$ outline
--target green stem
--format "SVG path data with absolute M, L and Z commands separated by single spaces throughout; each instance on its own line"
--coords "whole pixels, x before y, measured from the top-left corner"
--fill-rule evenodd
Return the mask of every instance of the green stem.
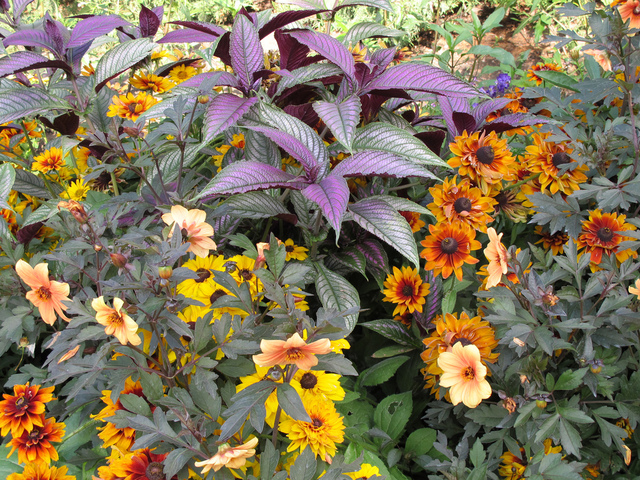
M 503 186 L 503 190 L 510 190 L 518 187 L 529 182 L 538 178 L 541 174 L 542 173 L 537 173 L 527 178 L 515 183 L 515 184 L 504 187 Z

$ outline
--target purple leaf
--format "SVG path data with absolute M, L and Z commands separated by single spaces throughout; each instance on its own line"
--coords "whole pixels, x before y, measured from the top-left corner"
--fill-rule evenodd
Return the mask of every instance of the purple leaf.
M 100 91 L 109 80 L 119 75 L 149 55 L 153 49 L 155 45 L 149 38 L 141 38 L 120 44 L 106 52 L 99 61 L 96 67 L 95 80 L 96 84 L 95 91 Z
M 346 7 L 353 6 L 364 6 L 371 7 L 377 9 L 383 9 L 393 13 L 393 9 L 389 1 L 390 0 L 342 0 L 338 6 L 333 9 L 334 12 L 338 11 Z
M 282 0 L 278 3 L 285 4 L 289 4 L 298 6 L 304 9 L 317 10 L 321 10 L 326 8 L 323 0 Z
M 183 66 L 188 66 L 198 61 L 198 59 L 194 58 L 188 58 L 163 65 L 156 70 L 153 74 L 160 76 L 167 76 L 174 67 L 185 65 Z M 180 86 L 184 86 L 184 82 L 183 81 Z
M 31 29 L 25 29 L 13 33 L 4 38 L 3 43 L 5 47 L 12 45 L 17 45 L 29 47 L 42 47 L 47 49 L 52 52 L 56 53 L 56 48 L 44 31 Z
M 350 194 L 346 180 L 342 177 L 333 175 L 329 175 L 318 183 L 310 185 L 301 192 L 305 197 L 319 205 L 326 219 L 336 232 L 336 240 L 339 236 L 340 230 L 342 222 L 347 206 Z
M 417 250 L 417 246 L 410 226 L 404 217 L 380 197 L 369 197 L 349 206 L 349 210 L 354 221 L 363 228 L 384 241 L 419 268 L 419 258 Z
M 461 135 L 465 131 L 470 134 L 475 131 L 476 127 L 476 122 L 474 116 L 468 113 L 461 112 L 453 112 L 452 119 L 456 130 L 455 135 Z
M 499 133 L 521 127 L 550 123 L 549 119 L 545 117 L 540 117 L 519 113 L 518 114 L 514 114 L 502 116 L 492 122 L 483 125 L 480 130 L 487 133 L 494 132 Z
M 72 110 L 55 118 L 53 122 L 49 121 L 46 117 L 40 117 L 39 120 L 46 126 L 60 133 L 61 134 L 70 136 L 75 134 L 78 128 L 80 119 Z
M 286 105 L 283 109 L 284 112 L 300 120 L 312 128 L 317 125 L 319 118 L 318 114 L 316 112 L 313 108 L 312 104 L 307 103 L 299 105 Z
M 333 169 L 332 174 L 348 177 L 355 176 L 365 176 L 374 175 L 378 176 L 402 178 L 407 177 L 417 177 L 428 178 L 439 180 L 434 174 L 418 163 L 398 156 L 388 152 L 378 151 L 366 151 L 353 154 L 353 155 L 344 159 Z
M 64 33 L 69 33 L 61 23 L 54 21 L 47 12 L 45 15 L 44 26 L 45 31 L 49 38 L 51 42 L 55 47 L 55 51 L 61 55 L 62 55 L 65 49 L 64 45 L 65 45 Z
M 80 70 L 81 60 L 85 53 L 89 50 L 91 46 L 91 42 L 89 42 L 79 47 L 68 49 L 66 53 L 66 56 L 69 60 L 73 66 L 74 70 L 79 73 Z
M 214 239 L 219 249 L 222 249 L 242 221 L 242 218 L 236 218 L 229 215 L 224 215 L 213 220 L 214 234 Z
M 214 24 L 210 23 L 195 21 L 175 21 L 173 22 L 169 22 L 170 24 L 174 24 L 198 31 L 216 36 L 220 36 L 229 32 L 221 27 Z
M 505 98 L 497 98 L 482 103 L 475 107 L 472 112 L 476 120 L 476 124 L 480 124 L 484 122 L 489 114 L 498 110 L 500 110 L 513 101 L 513 99 Z
M 433 152 L 437 155 L 440 155 L 443 143 L 447 135 L 445 131 L 439 130 L 421 132 L 415 135 L 414 136 L 420 140 Z
M 459 135 L 463 132 L 457 132 L 457 127 L 453 120 L 453 113 L 457 111 L 458 112 L 471 113 L 471 110 L 467 101 L 462 98 L 451 98 L 444 96 L 438 96 L 438 102 L 441 110 L 447 127 L 449 131 L 453 135 Z
M 13 17 L 17 24 L 18 23 L 22 23 L 19 20 L 22 14 L 27 6 L 35 0 L 14 0 L 13 3 Z
M 130 25 L 131 24 L 117 15 L 109 15 L 107 16 L 96 16 L 82 20 L 76 24 L 72 32 L 67 48 L 71 48 L 80 46 L 110 32 L 116 28 Z
M 285 89 L 293 87 L 300 84 L 322 79 L 323 78 L 334 76 L 342 73 L 342 70 L 337 66 L 330 64 L 314 64 L 299 68 L 290 72 L 290 76 L 281 78 L 278 84 L 277 89 L 273 95 L 273 97 L 279 96 Z
M 183 87 L 193 87 L 198 88 L 202 83 L 213 80 L 213 86 L 227 86 L 237 88 L 240 86 L 237 78 L 229 72 L 219 71 L 214 72 L 206 72 L 195 76 L 179 84 Z
M 393 60 L 395 56 L 397 48 L 393 47 L 391 48 L 387 48 L 379 49 L 374 52 L 371 57 L 371 63 L 380 67 L 381 71 L 382 70 L 386 69 Z
M 209 104 L 206 111 L 204 121 L 205 131 L 204 142 L 207 143 L 228 128 L 235 125 L 242 116 L 249 111 L 250 107 L 257 102 L 257 97 L 245 99 L 229 93 L 224 93 L 215 97 Z
M 299 42 L 294 38 L 280 30 L 275 30 L 274 37 L 278 45 L 280 53 L 280 65 L 282 69 L 293 70 L 315 63 L 324 58 L 320 55 L 316 56 L 309 56 L 311 50 L 306 46 Z
M 153 38 L 157 32 L 159 28 L 161 20 L 155 12 L 142 5 L 141 10 L 139 16 L 139 23 L 140 33 L 142 37 L 149 37 Z
M 217 195 L 225 195 L 272 188 L 287 188 L 299 190 L 305 187 L 306 183 L 301 179 L 280 169 L 260 162 L 252 161 L 239 161 L 231 164 L 226 167 L 214 177 L 198 196 L 198 198 L 207 197 Z
M 355 74 L 355 62 L 351 53 L 344 44 L 326 34 L 309 30 L 294 30 L 287 32 L 290 36 L 318 53 L 328 60 L 340 67 L 349 77 L 354 78 Z
M 312 10 L 289 11 L 283 12 L 278 14 L 269 20 L 259 31 L 259 36 L 261 40 L 276 30 L 292 23 L 315 14 L 326 12 L 328 10 L 324 10 L 310 9 Z
M 376 239 L 369 238 L 357 243 L 355 246 L 358 250 L 362 252 L 366 259 L 367 263 L 366 268 L 375 278 L 381 289 L 383 288 L 383 283 L 387 275 L 390 271 L 388 258 L 386 252 L 381 244 Z
M 151 9 L 158 19 L 160 23 L 162 22 L 164 11 L 164 7 L 162 6 L 156 6 L 158 7 L 154 7 Z
M 323 121 L 333 134 L 336 139 L 344 146 L 351 150 L 351 144 L 355 134 L 356 128 L 360 120 L 361 106 L 360 99 L 356 96 L 350 96 L 338 104 L 331 102 L 320 101 L 313 104 L 313 107 Z
M 171 43 L 198 43 L 213 42 L 217 40 L 219 36 L 212 34 L 189 29 L 182 29 L 180 30 L 175 30 L 166 34 L 166 35 L 156 42 L 160 44 Z
M 440 69 L 427 64 L 409 63 L 402 63 L 388 69 L 366 86 L 366 91 L 379 90 L 400 89 L 413 90 L 453 97 L 474 97 L 480 95 L 478 91 L 470 85 L 451 74 Z
M 362 40 L 370 38 L 399 37 L 406 35 L 406 32 L 399 30 L 387 27 L 375 22 L 360 22 L 349 29 L 342 40 L 345 45 L 354 45 Z
M 231 64 L 235 73 L 238 77 L 245 91 L 250 91 L 254 82 L 253 76 L 256 71 L 263 67 L 264 63 L 264 55 L 256 27 L 243 15 L 237 15 L 230 36 L 229 51 L 231 58 Z
M 54 96 L 40 89 L 33 88 L 19 87 L 16 83 L 16 88 L 4 90 L 2 96 L 0 96 L 0 124 L 12 121 L 22 117 L 30 116 L 43 113 L 50 113 L 54 109 L 70 110 L 71 106 L 68 102 L 60 98 Z
M 0 77 L 2 77 L 20 72 L 38 68 L 60 68 L 70 72 L 71 68 L 65 62 L 57 60 L 53 61 L 43 56 L 33 52 L 27 51 L 18 51 L 0 58 Z

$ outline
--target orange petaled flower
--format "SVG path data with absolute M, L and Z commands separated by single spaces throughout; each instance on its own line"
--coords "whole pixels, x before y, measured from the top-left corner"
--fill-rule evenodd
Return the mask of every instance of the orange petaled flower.
M 464 345 L 460 342 L 455 344 L 450 352 L 442 352 L 438 359 L 438 366 L 444 371 L 439 380 L 441 387 L 450 387 L 449 394 L 452 402 L 455 406 L 461 402 L 468 407 L 473 408 L 477 407 L 483 399 L 489 398 L 492 393 L 491 387 L 486 380 L 487 368 L 482 362 L 478 348 L 474 345 Z
M 419 232 L 421 228 L 425 226 L 425 222 L 420 218 L 420 213 L 416 212 L 404 211 L 399 211 L 400 214 L 406 219 L 409 224 L 411 228 L 413 233 Z
M 462 280 L 462 264 L 477 264 L 479 260 L 471 256 L 470 252 L 481 248 L 481 244 L 475 238 L 475 231 L 467 224 L 459 223 L 455 224 L 441 224 L 437 226 L 429 225 L 431 235 L 425 238 L 420 244 L 426 248 L 419 255 L 427 260 L 425 270 L 432 270 L 436 276 L 441 274 L 446 279 L 454 272 L 458 280 Z
M 640 279 L 637 279 L 633 288 L 631 285 L 628 289 L 629 293 L 632 294 L 636 295 L 639 299 L 640 297 Z
M 538 244 L 542 243 L 545 250 L 552 250 L 553 255 L 557 255 L 562 254 L 564 250 L 564 246 L 569 241 L 569 235 L 563 231 L 559 231 L 552 234 L 544 230 L 542 226 L 538 225 L 535 229 L 535 233 L 543 237 L 535 243 Z
M 161 454 L 155 454 L 148 448 L 137 450 L 134 453 L 125 455 L 110 465 L 110 468 L 115 477 L 124 480 L 158 480 L 165 479 L 163 462 L 169 453 Z
M 141 343 L 141 338 L 137 335 L 138 325 L 122 308 L 124 304 L 123 300 L 119 298 L 114 298 L 113 302 L 114 308 L 107 306 L 102 295 L 92 300 L 92 307 L 96 312 L 96 321 L 105 327 L 105 333 L 108 335 L 113 335 L 119 340 L 122 345 L 126 345 L 129 343 L 135 346 Z
M 43 388 L 39 385 L 15 385 L 13 388 L 14 395 L 3 394 L 4 400 L 0 402 L 0 434 L 5 437 L 10 430 L 13 437 L 20 437 L 25 430 L 28 433 L 32 431 L 35 426 L 42 427 L 43 414 L 45 413 L 45 404 L 53 399 L 52 393 L 55 387 L 49 387 Z
M 583 53 L 592 56 L 601 67 L 606 71 L 612 71 L 612 66 L 611 61 L 607 52 L 603 50 L 591 49 L 582 50 Z
M 551 134 L 533 134 L 534 144 L 525 148 L 527 153 L 525 157 L 527 168 L 532 174 L 539 174 L 538 181 L 543 194 L 548 187 L 552 194 L 559 192 L 568 195 L 580 189 L 579 184 L 586 182 L 587 178 L 584 173 L 589 169 L 584 165 L 578 165 L 569 155 L 572 151 L 565 142 L 558 143 L 545 141 Z M 571 169 L 561 172 L 559 166 L 573 164 Z
M 168 225 L 177 225 L 182 235 L 183 240 L 191 244 L 187 252 L 191 251 L 197 256 L 204 258 L 209 255 L 209 250 L 215 250 L 217 247 L 214 241 L 210 238 L 214 233 L 213 227 L 205 222 L 206 218 L 206 211 L 195 209 L 188 210 L 184 207 L 179 205 L 174 205 L 169 213 L 162 215 L 162 220 Z M 169 239 L 173 235 L 174 227 L 172 227 L 169 233 Z
M 332 401 L 321 400 L 316 398 L 312 400 L 308 399 L 304 403 L 305 408 L 312 422 L 307 422 L 290 418 L 285 419 L 280 425 L 280 429 L 291 441 L 286 451 L 290 452 L 297 450 L 302 451 L 308 446 L 317 458 L 319 454 L 321 459 L 330 463 L 331 459 L 336 453 L 336 443 L 342 443 L 344 439 L 344 428 L 343 417 L 339 416 Z
M 459 168 L 458 173 L 462 176 L 468 177 L 479 186 L 484 195 L 488 194 L 492 185 L 505 180 L 510 180 L 513 176 L 512 166 L 515 161 L 507 145 L 507 140 L 499 140 L 495 132 L 487 134 L 476 132 L 469 136 L 465 130 L 462 135 L 455 138 L 455 142 L 450 144 L 451 151 L 455 156 L 448 160 L 448 164 L 453 168 Z
M 487 289 L 494 287 L 500 283 L 503 275 L 507 274 L 508 270 L 508 251 L 500 241 L 504 233 L 497 234 L 496 230 L 492 227 L 488 229 L 489 243 L 487 247 L 485 248 L 484 253 L 489 263 L 487 268 L 489 275 L 487 279 L 486 286 Z
M 640 0 L 627 0 L 626 2 L 617 6 L 619 12 L 624 23 L 629 19 L 629 28 L 640 28 Z
M 255 437 L 243 444 L 232 448 L 228 443 L 220 445 L 216 454 L 207 460 L 195 463 L 195 467 L 204 467 L 201 474 L 204 475 L 211 470 L 215 472 L 219 471 L 222 467 L 226 467 L 230 469 L 236 469 L 244 466 L 247 458 L 254 456 L 256 451 L 255 448 L 258 443 L 258 438 Z
M 523 460 L 525 453 L 524 449 L 520 448 L 521 457 L 516 456 L 509 451 L 505 452 L 500 458 L 502 459 L 502 463 L 499 468 L 499 474 L 506 480 L 519 480 L 524 478 L 524 473 L 526 469 L 526 460 Z
M 460 222 L 468 224 L 477 230 L 485 232 L 488 224 L 494 220 L 490 215 L 494 210 L 494 206 L 497 202 L 492 198 L 483 196 L 481 190 L 472 186 L 469 179 L 463 179 L 460 184 L 456 184 L 457 176 L 450 180 L 446 178 L 443 183 L 429 189 L 434 201 L 426 207 L 435 215 L 438 222 L 443 223 L 447 222 L 451 223 Z
M 163 93 L 169 90 L 175 86 L 173 82 L 167 78 L 152 74 L 148 75 L 144 73 L 137 74 L 128 81 L 134 87 L 141 90 L 152 90 L 156 93 Z
M 26 293 L 26 298 L 34 304 L 39 310 L 41 316 L 45 323 L 52 325 L 56 322 L 56 313 L 63 319 L 69 323 L 70 319 L 64 315 L 63 310 L 67 310 L 68 307 L 61 302 L 65 301 L 72 302 L 68 296 L 70 292 L 70 286 L 66 283 L 49 280 L 48 267 L 47 263 L 41 263 L 32 268 L 28 263 L 23 260 L 19 260 L 15 268 L 18 275 L 32 290 Z
M 13 473 L 8 476 L 6 480 L 76 480 L 76 476 L 67 475 L 68 469 L 66 466 L 57 467 L 48 465 L 43 463 L 29 463 L 26 464 L 22 473 Z
M 636 227 L 625 222 L 626 216 L 613 213 L 604 213 L 599 209 L 589 212 L 590 215 L 588 220 L 582 222 L 582 231 L 578 238 L 578 249 L 584 248 L 586 253 L 591 253 L 591 263 L 597 265 L 601 262 L 603 253 L 609 254 L 614 253 L 619 262 L 623 262 L 631 256 L 636 257 L 637 253 L 630 249 L 618 251 L 619 244 L 623 241 L 632 240 L 632 238 L 618 233 L 619 232 L 636 230 Z
M 290 338 L 285 341 L 281 340 L 261 340 L 260 348 L 263 353 L 258 355 L 253 355 L 253 361 L 258 365 L 264 367 L 270 367 L 278 365 L 295 364 L 299 368 L 303 370 L 309 370 L 314 366 L 318 364 L 317 354 L 326 354 L 331 352 L 331 347 L 330 340 L 326 338 L 307 344 L 296 331 Z
M 41 426 L 34 426 L 31 432 L 23 431 L 22 435 L 17 437 L 13 437 L 10 443 L 12 449 L 8 457 L 17 449 L 19 463 L 25 463 L 42 462 L 48 464 L 53 460 L 58 461 L 58 454 L 51 442 L 61 442 L 64 432 L 65 423 L 56 423 L 53 417 L 45 419 L 42 414 Z
M 488 194 L 497 202 L 494 206 L 496 214 L 503 213 L 515 223 L 522 223 L 527 222 L 529 209 L 522 205 L 525 205 L 519 201 L 516 195 L 510 190 L 505 190 L 497 192 L 493 190 Z M 529 183 L 521 185 L 520 192 L 522 192 L 525 199 L 524 193 L 529 194 L 534 193 L 529 190 Z
M 154 97 L 143 92 L 141 92 L 134 96 L 130 91 L 127 95 L 113 96 L 112 101 L 106 116 L 112 117 L 116 116 L 134 121 L 136 121 L 140 115 L 158 102 Z
M 46 174 L 52 171 L 59 171 L 65 164 L 63 156 L 63 152 L 61 148 L 53 147 L 38 156 L 35 156 L 31 168 L 35 171 L 39 171 Z
M 422 312 L 430 286 L 428 283 L 424 283 L 417 270 L 410 267 L 402 267 L 402 270 L 393 266 L 393 274 L 389 274 L 383 284 L 385 288 L 383 292 L 385 296 L 382 301 L 397 303 L 397 305 L 392 315 L 402 315 L 408 310 L 409 313 Z
M 549 63 L 539 64 L 532 66 L 529 70 L 527 74 L 527 78 L 532 81 L 535 81 L 537 85 L 541 85 L 544 80 L 535 74 L 536 72 L 543 71 L 562 71 L 561 67 L 555 64 Z

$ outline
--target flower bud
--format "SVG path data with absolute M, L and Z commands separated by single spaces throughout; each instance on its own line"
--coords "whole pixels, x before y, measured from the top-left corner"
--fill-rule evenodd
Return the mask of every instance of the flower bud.
M 59 211 L 62 207 L 68 210 L 80 224 L 85 224 L 88 219 L 88 215 L 84 208 L 82 204 L 74 200 L 67 201 L 63 201 L 59 202 L 57 206 Z
M 137 138 L 142 136 L 141 134 L 141 130 L 137 128 L 133 127 L 124 127 L 123 126 L 122 131 L 128 135 L 133 138 Z
M 110 256 L 111 260 L 113 264 L 114 265 L 119 268 L 123 268 L 126 266 L 127 262 L 127 258 L 123 255 L 119 253 L 111 253 Z
M 96 252 L 98 252 L 102 251 L 103 247 L 103 246 L 98 244 L 94 244 L 94 246 L 93 247 Z
M 202 95 L 198 96 L 198 102 L 201 104 L 207 104 L 209 101 L 209 96 L 207 95 Z
M 169 299 L 166 304 L 166 308 L 170 313 L 175 314 L 178 310 L 179 306 L 179 302 L 174 299 Z
M 172 276 L 173 270 L 171 266 L 161 266 L 159 267 L 158 268 L 158 273 L 161 279 L 163 279 L 167 280 Z

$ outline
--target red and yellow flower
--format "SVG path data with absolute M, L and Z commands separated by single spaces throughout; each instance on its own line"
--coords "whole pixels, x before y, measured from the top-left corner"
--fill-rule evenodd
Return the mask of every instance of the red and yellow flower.
M 388 275 L 383 284 L 385 288 L 383 292 L 385 296 L 382 301 L 397 303 L 397 305 L 392 315 L 402 315 L 406 312 L 412 313 L 416 311 L 421 312 L 426 301 L 425 297 L 428 295 L 430 286 L 428 283 L 424 283 L 417 270 L 410 267 L 402 267 L 402 270 L 393 266 L 393 273 Z
M 637 253 L 631 249 L 619 250 L 620 243 L 629 240 L 633 238 L 620 234 L 619 232 L 631 231 L 636 230 L 635 226 L 625 222 L 626 216 L 613 213 L 604 213 L 599 209 L 589 212 L 589 219 L 582 222 L 582 231 L 578 238 L 578 249 L 584 249 L 584 253 L 591 253 L 591 265 L 598 265 L 601 261 L 603 254 L 614 254 L 620 263 L 631 257 L 637 258 Z
M 434 215 L 439 223 L 451 223 L 460 222 L 465 223 L 477 230 L 485 232 L 488 224 L 494 221 L 490 214 L 494 212 L 494 206 L 497 202 L 492 198 L 483 195 L 480 189 L 472 186 L 469 179 L 464 179 L 457 185 L 457 175 L 450 179 L 445 179 L 443 183 L 429 189 L 429 191 L 433 197 L 433 202 L 427 206 Z
M 529 70 L 527 74 L 528 79 L 535 82 L 538 86 L 542 84 L 544 80 L 540 77 L 536 75 L 536 72 L 543 71 L 562 71 L 561 67 L 555 64 L 551 63 L 539 63 L 539 64 L 532 66 Z
M 140 115 L 159 102 L 154 97 L 143 92 L 141 92 L 135 95 L 130 92 L 125 95 L 114 95 L 112 99 L 112 105 L 110 105 L 106 116 L 113 117 L 117 116 L 121 118 L 136 121 Z
M 558 231 L 552 234 L 545 230 L 539 224 L 535 229 L 535 233 L 542 237 L 536 244 L 542 243 L 545 250 L 551 250 L 554 256 L 555 255 L 563 254 L 564 248 L 569 239 L 569 235 L 562 231 Z
M 429 225 L 431 235 L 422 240 L 421 245 L 425 247 L 419 255 L 427 260 L 425 270 L 432 270 L 436 276 L 441 274 L 446 279 L 454 272 L 458 280 L 462 280 L 462 265 L 467 264 L 477 264 L 479 260 L 471 256 L 471 252 L 481 248 L 481 244 L 475 238 L 475 230 L 467 224 L 456 223 L 452 224 Z
M 39 385 L 15 385 L 13 388 L 14 395 L 3 394 L 4 400 L 0 402 L 0 435 L 5 436 L 11 431 L 12 437 L 20 437 L 25 430 L 28 434 L 36 427 L 43 427 L 42 421 L 45 410 L 45 404 L 53 400 L 53 392 L 55 387 L 47 387 L 43 388 Z
M 57 451 L 51 442 L 61 442 L 64 435 L 65 423 L 57 423 L 53 417 L 45 419 L 43 414 L 39 425 L 34 425 L 32 430 L 28 433 L 25 429 L 20 436 L 14 436 L 10 442 L 12 449 L 8 456 L 10 456 L 17 448 L 19 463 L 29 463 L 40 462 L 50 464 L 52 460 L 57 461 L 59 457 Z

